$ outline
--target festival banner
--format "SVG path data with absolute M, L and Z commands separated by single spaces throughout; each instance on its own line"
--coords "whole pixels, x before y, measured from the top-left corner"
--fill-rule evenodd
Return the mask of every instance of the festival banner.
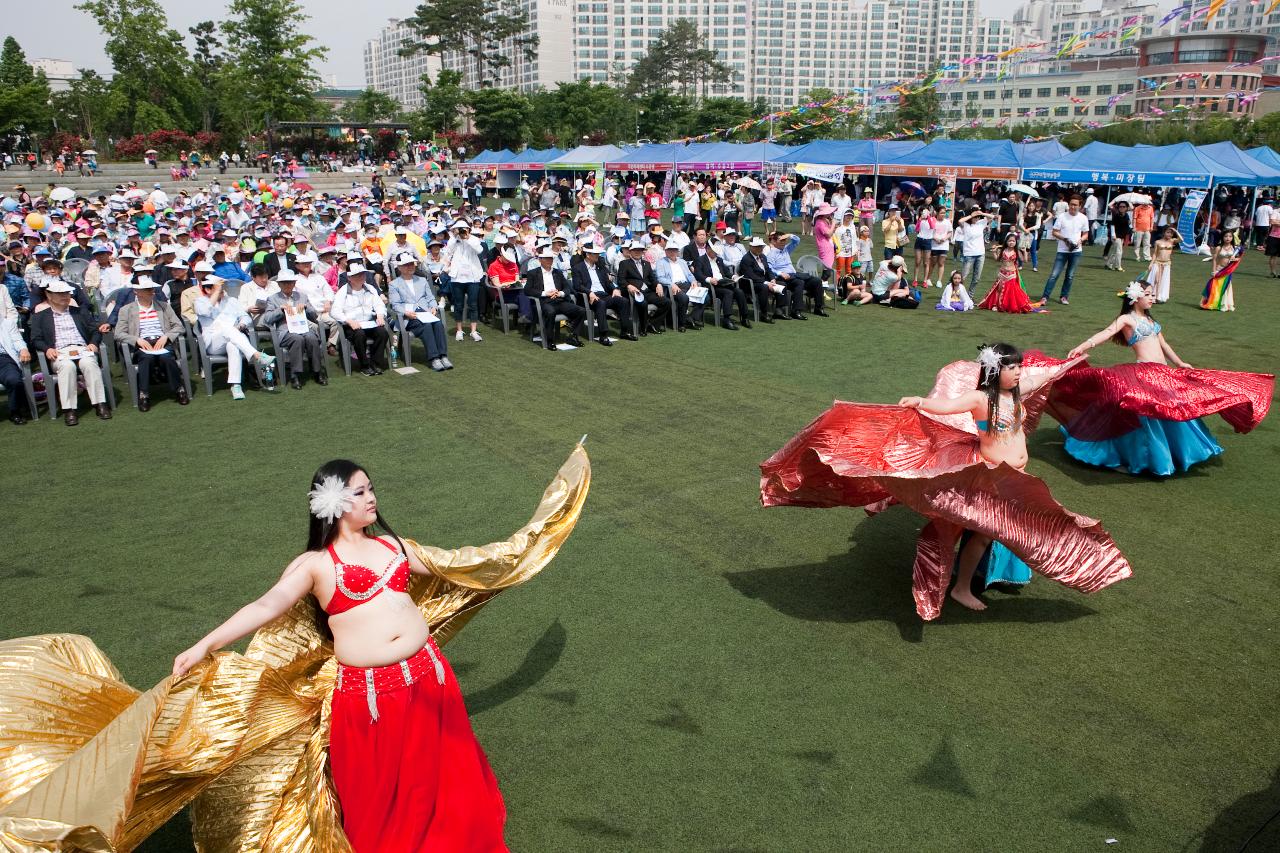
M 796 163 L 794 167 L 796 174 L 828 183 L 840 183 L 845 173 L 845 167 L 839 165 Z
M 1213 177 L 1205 174 L 1143 172 L 1137 171 L 1108 171 L 1029 168 L 1023 170 L 1023 181 L 1049 181 L 1063 183 L 1079 183 L 1118 186 L 1145 186 L 1207 188 Z
M 1195 222 L 1201 207 L 1207 195 L 1206 191 L 1196 190 L 1188 193 L 1179 216 L 1177 229 L 1182 236 L 1182 241 L 1179 247 L 1182 253 L 1197 254 L 1197 245 L 1195 241 Z
M 895 176 L 940 178 L 1018 180 L 1021 175 L 1021 170 L 1015 167 L 958 166 L 948 165 L 937 166 L 931 165 L 902 165 L 889 163 L 882 166 L 882 174 Z

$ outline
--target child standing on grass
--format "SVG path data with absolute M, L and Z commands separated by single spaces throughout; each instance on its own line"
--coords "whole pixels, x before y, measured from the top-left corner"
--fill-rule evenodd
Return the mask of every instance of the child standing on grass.
M 842 281 L 852 271 L 852 264 L 858 253 L 858 230 L 856 226 L 857 212 L 851 209 L 846 209 L 842 216 L 842 224 L 834 231 L 833 238 L 836 250 L 835 267 L 835 273 L 838 279 Z

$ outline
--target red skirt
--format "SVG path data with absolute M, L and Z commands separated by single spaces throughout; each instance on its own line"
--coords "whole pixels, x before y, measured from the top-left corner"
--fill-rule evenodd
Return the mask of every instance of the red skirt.
M 980 310 L 993 310 L 1006 313 L 1030 313 L 1034 309 L 1020 282 L 1020 276 L 1016 273 L 1011 276 L 1005 277 L 998 275 L 996 282 L 991 290 L 978 306 Z
M 496 780 L 474 735 L 456 679 L 432 638 L 420 652 L 400 663 L 369 669 L 341 666 L 332 702 L 330 768 L 342 811 L 344 829 L 355 853 L 493 853 L 508 850 L 503 839 L 505 808 Z

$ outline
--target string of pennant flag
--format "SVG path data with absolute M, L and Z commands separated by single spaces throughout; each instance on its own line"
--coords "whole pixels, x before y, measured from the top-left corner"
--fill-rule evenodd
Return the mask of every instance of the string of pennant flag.
M 1142 33 L 1141 16 L 1125 17 L 1117 29 L 1088 31 L 1068 36 L 1059 47 L 1032 55 L 1019 55 L 1048 46 L 1048 42 L 1038 41 L 1012 47 L 999 53 L 968 56 L 940 66 L 929 74 L 871 87 L 855 87 L 845 94 L 822 101 L 809 101 L 784 110 L 764 114 L 733 126 L 675 140 L 685 144 L 714 140 L 770 123 L 775 125 L 774 137 L 781 137 L 833 122 L 839 117 L 860 113 L 868 96 L 889 101 L 919 94 L 928 90 L 961 83 L 982 76 L 972 72 L 956 77 L 944 77 L 948 72 L 1000 62 L 996 75 L 997 82 L 1007 77 L 1013 68 L 1019 65 L 1069 57 L 1094 42 L 1116 38 L 1121 45 Z M 1157 26 L 1163 26 L 1184 15 L 1183 27 L 1201 18 L 1210 22 L 1227 4 L 1228 0 L 1213 0 L 1193 13 L 1193 3 L 1182 4 L 1165 15 Z M 1190 72 L 1162 82 L 1139 78 L 1143 85 L 1156 92 L 1186 80 L 1209 77 L 1205 72 Z M 1150 113 L 1127 116 L 1111 123 L 1122 123 L 1200 108 L 1179 104 L 1167 110 L 1153 107 Z M 1088 108 L 1104 100 L 1109 108 L 1137 91 L 1088 101 L 1069 96 L 1070 103 Z M 882 140 L 902 139 L 934 132 L 944 128 L 934 126 L 899 132 L 878 138 Z M 1280 54 L 1229 65 L 1231 70 L 1280 60 Z M 1258 97 L 1258 93 L 1233 93 L 1225 97 L 1246 105 Z M 1280 0 L 1266 0 L 1269 4 L 1263 14 L 1269 14 L 1280 5 Z M 811 112 L 823 114 L 810 120 L 796 120 Z M 1047 108 L 1040 108 L 1036 115 L 1047 115 Z M 1235 0 L 1257 4 L 1260 0 Z

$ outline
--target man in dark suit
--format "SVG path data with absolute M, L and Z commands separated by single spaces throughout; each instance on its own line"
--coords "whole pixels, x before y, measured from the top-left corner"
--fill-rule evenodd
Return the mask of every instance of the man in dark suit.
M 556 315 L 562 314 L 569 320 L 570 332 L 566 342 L 571 346 L 582 347 L 582 342 L 580 338 L 587 312 L 570 297 L 568 285 L 562 272 L 554 267 L 555 255 L 550 248 L 545 248 L 537 255 L 538 265 L 525 273 L 525 294 L 531 298 L 540 299 L 544 347 L 549 350 L 556 350 L 555 340 L 557 332 Z
M 269 278 L 275 279 L 282 268 L 294 269 L 293 256 L 288 253 L 289 242 L 287 237 L 283 235 L 277 235 L 273 240 L 273 252 L 265 255 L 262 262 L 266 268 Z
M 739 327 L 732 321 L 732 309 L 736 303 L 738 307 L 741 325 L 745 328 L 751 328 L 752 324 L 748 317 L 746 297 L 734 279 L 735 271 L 731 270 L 719 257 L 715 245 L 705 241 L 695 252 L 695 257 L 691 265 L 694 276 L 700 285 L 714 291 L 718 302 L 721 315 L 717 320 L 724 329 L 735 330 Z M 696 320 L 701 323 L 702 311 L 698 310 Z M 705 229 L 699 229 L 697 233 L 705 235 Z M 695 248 L 695 244 L 691 244 L 689 248 Z
M 751 288 L 755 302 L 759 309 L 762 322 L 773 323 L 774 319 L 788 319 L 791 295 L 787 289 L 778 285 L 769 270 L 768 263 L 764 256 L 765 242 L 762 238 L 756 237 L 751 240 L 748 252 L 739 263 L 738 272 L 745 285 Z M 774 309 L 771 318 L 770 306 L 772 301 Z
M 626 255 L 619 263 L 617 278 L 617 284 L 632 301 L 637 312 L 642 336 L 652 333 L 661 334 L 663 330 L 661 324 L 655 325 L 648 317 L 648 305 L 653 305 L 656 309 L 656 316 L 660 318 L 665 317 L 670 310 L 670 298 L 658 295 L 658 283 L 652 266 L 645 258 L 645 245 L 634 240 L 628 244 Z
M 602 345 L 611 346 L 607 316 L 609 310 L 615 311 L 622 331 L 621 339 L 633 341 L 637 340 L 631 325 L 631 301 L 619 286 L 615 286 L 610 275 L 608 265 L 601 256 L 602 249 L 596 242 L 587 242 L 582 247 L 582 255 L 573 259 L 572 276 L 575 289 L 586 296 L 590 309 L 595 315 L 598 340 Z

